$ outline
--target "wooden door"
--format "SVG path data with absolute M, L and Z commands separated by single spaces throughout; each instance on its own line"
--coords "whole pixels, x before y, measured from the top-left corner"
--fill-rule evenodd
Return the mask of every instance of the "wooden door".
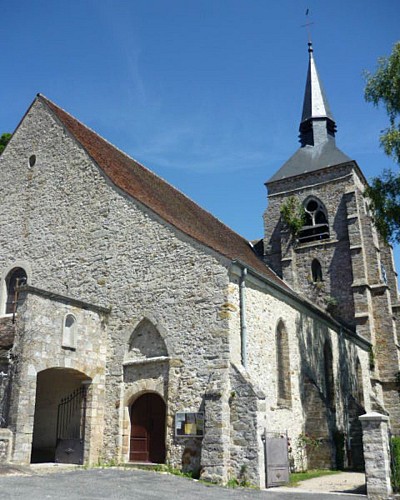
M 139 462 L 163 463 L 165 460 L 165 404 L 161 397 L 152 393 L 141 395 L 134 403 L 131 408 L 131 427 L 130 450 L 130 461 Z

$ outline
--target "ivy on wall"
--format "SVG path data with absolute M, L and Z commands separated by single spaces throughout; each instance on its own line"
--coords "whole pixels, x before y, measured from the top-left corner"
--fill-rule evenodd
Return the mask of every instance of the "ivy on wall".
M 280 211 L 282 219 L 291 232 L 293 236 L 296 236 L 305 224 L 305 218 L 306 214 L 302 205 L 298 200 L 298 199 L 292 196 L 287 199 L 280 207 Z

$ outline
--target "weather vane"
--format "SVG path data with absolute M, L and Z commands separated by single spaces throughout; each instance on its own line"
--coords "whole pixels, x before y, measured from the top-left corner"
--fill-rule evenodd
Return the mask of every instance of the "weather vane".
M 307 8 L 305 13 L 306 19 L 307 22 L 305 24 L 301 25 L 301 27 L 305 27 L 307 28 L 308 40 L 310 44 L 311 42 L 311 33 L 310 26 L 314 24 L 314 22 L 310 21 L 309 20 L 310 9 L 308 8 Z

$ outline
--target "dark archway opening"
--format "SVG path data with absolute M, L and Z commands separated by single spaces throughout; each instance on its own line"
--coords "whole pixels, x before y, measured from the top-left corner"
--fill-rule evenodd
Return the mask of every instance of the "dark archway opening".
M 82 373 L 72 369 L 56 368 L 51 368 L 38 373 L 37 381 L 31 459 L 31 463 L 56 462 L 56 450 L 60 440 L 58 434 L 60 415 L 60 406 L 63 412 L 61 416 L 64 427 L 63 432 L 77 429 L 81 431 L 80 427 L 85 425 L 83 401 L 73 396 L 91 380 Z M 57 461 L 69 463 L 82 463 L 82 452 L 78 457 L 69 451 L 64 458 L 58 454 Z M 60 404 L 67 400 L 67 406 L 70 399 L 72 403 L 64 412 L 65 404 Z M 74 448 L 74 445 L 68 447 L 69 450 Z
M 165 428 L 166 406 L 162 398 L 158 395 L 154 393 L 146 393 L 139 397 L 131 406 L 131 426 L 130 449 L 130 461 L 136 462 L 165 463 Z

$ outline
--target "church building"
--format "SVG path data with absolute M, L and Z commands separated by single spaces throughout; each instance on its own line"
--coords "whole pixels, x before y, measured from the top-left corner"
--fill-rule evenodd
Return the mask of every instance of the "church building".
M 392 432 L 400 433 L 399 354 L 396 326 L 400 305 L 392 253 L 374 229 L 368 202 L 362 195 L 367 182 L 356 162 L 339 150 L 335 142 L 336 126 L 317 72 L 310 43 L 308 72 L 300 128 L 300 148 L 266 183 L 269 204 L 264 216 L 265 234 L 259 242 L 248 242 L 161 178 L 105 140 L 40 93 L 34 100 L 0 158 L 1 221 L 0 231 L 0 462 L 27 464 L 35 462 L 61 462 L 94 465 L 100 463 L 165 463 L 209 480 L 224 483 L 233 478 L 262 487 L 279 483 L 289 470 L 322 467 L 363 469 L 360 415 L 372 409 L 389 415 Z M 300 228 L 291 223 L 296 217 Z

